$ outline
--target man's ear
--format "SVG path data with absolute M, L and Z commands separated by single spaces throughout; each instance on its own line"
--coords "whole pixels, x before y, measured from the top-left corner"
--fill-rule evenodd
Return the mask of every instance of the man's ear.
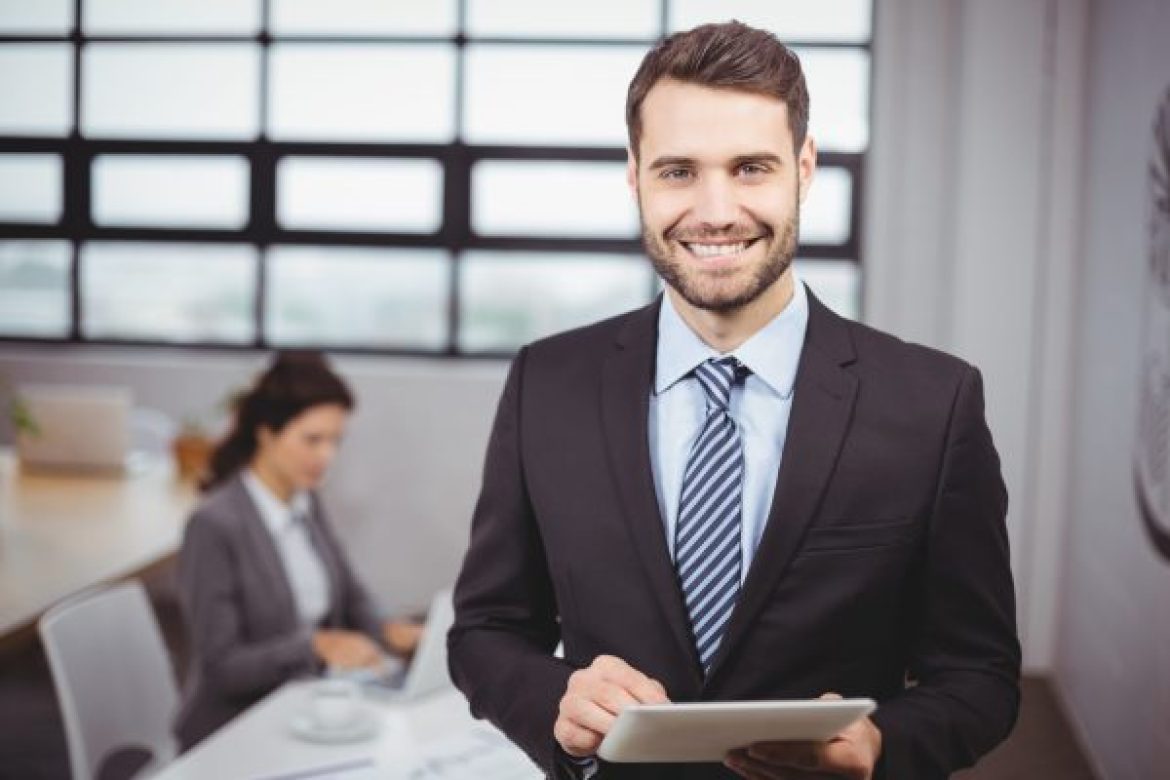
M 805 200 L 806 196 L 815 176 L 817 152 L 815 142 L 811 135 L 806 135 L 799 152 L 797 162 L 799 182 L 799 198 L 802 204 Z

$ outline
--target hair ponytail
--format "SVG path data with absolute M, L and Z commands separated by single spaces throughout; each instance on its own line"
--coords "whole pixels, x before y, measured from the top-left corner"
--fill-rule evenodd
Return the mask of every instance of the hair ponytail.
M 353 410 L 355 403 L 351 391 L 342 379 L 332 371 L 322 353 L 313 351 L 287 351 L 278 353 L 269 368 L 259 375 L 252 386 L 236 400 L 231 429 L 215 448 L 210 458 L 208 473 L 199 486 L 206 492 L 224 482 L 250 463 L 258 447 L 257 432 L 260 427 L 266 427 L 275 432 L 282 430 L 287 423 L 311 407 L 330 404 Z

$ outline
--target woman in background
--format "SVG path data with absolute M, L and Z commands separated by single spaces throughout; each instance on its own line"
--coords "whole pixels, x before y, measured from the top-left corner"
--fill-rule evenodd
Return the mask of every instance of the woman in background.
M 238 402 L 233 429 L 213 453 L 203 499 L 188 524 L 179 557 L 179 589 L 192 655 L 175 731 L 185 751 L 282 683 L 324 669 L 351 669 L 378 666 L 385 650 L 405 656 L 413 652 L 421 630 L 417 624 L 383 620 L 350 566 L 315 492 L 337 451 L 354 401 L 349 389 L 317 353 L 282 353 Z

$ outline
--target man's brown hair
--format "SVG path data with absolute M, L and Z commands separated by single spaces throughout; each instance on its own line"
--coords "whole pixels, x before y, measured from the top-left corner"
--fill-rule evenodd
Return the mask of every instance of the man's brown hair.
M 647 53 L 629 86 L 626 107 L 626 118 L 631 150 L 636 158 L 641 132 L 641 105 L 652 87 L 661 80 L 668 79 L 707 87 L 739 90 L 775 97 L 787 105 L 789 125 L 794 143 L 794 151 L 798 154 L 806 135 L 809 112 L 809 96 L 799 58 L 773 34 L 736 21 L 704 25 L 666 37 Z

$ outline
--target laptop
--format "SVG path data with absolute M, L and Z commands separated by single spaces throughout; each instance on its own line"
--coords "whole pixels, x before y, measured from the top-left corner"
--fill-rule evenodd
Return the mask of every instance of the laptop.
M 18 394 L 36 427 L 36 432 L 18 432 L 17 447 L 22 466 L 37 469 L 69 471 L 121 472 L 125 469 L 130 445 L 130 431 L 129 418 L 132 406 L 132 394 L 126 387 L 63 384 L 59 385 L 23 385 L 18 388 Z
M 447 667 L 446 639 L 454 620 L 452 593 L 448 588 L 435 594 L 428 612 L 425 628 L 409 666 L 389 661 L 386 670 L 344 675 L 360 681 L 375 695 L 395 701 L 412 701 L 432 693 L 453 687 Z

